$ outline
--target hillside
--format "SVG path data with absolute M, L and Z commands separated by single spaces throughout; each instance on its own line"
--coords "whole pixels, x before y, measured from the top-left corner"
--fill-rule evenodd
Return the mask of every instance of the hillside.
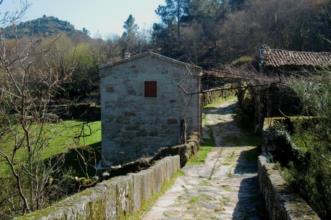
M 5 38 L 10 39 L 17 37 L 19 38 L 24 37 L 47 37 L 56 35 L 60 33 L 65 33 L 69 36 L 73 36 L 80 35 L 88 37 L 87 31 L 76 30 L 74 26 L 70 23 L 68 21 L 64 21 L 52 16 L 48 16 L 44 15 L 43 17 L 28 21 L 19 23 L 16 27 L 12 26 L 9 26 L 3 29 L 3 31 Z

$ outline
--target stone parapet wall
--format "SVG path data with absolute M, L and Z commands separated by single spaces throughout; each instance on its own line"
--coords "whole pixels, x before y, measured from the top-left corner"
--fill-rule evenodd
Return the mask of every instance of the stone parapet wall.
M 158 150 L 158 152 L 152 157 L 146 158 L 142 158 L 138 160 L 118 166 L 110 168 L 111 169 L 100 170 L 100 172 L 106 171 L 110 173 L 110 177 L 113 177 L 121 175 L 125 175 L 130 172 L 138 172 L 144 169 L 146 169 L 153 165 L 157 161 L 168 156 L 174 156 L 179 155 L 180 159 L 180 165 L 183 167 L 186 163 L 192 156 L 196 154 L 200 147 L 200 137 L 199 132 L 193 132 L 188 138 L 185 144 L 169 147 L 164 147 Z
M 197 153 L 200 147 L 200 136 L 198 132 L 193 132 L 188 138 L 185 144 L 180 145 L 176 146 L 170 147 L 161 148 L 158 152 L 151 160 L 152 162 L 160 159 L 167 156 L 179 155 L 180 157 L 180 163 L 182 167 L 184 166 L 189 159 Z
M 155 193 L 160 192 L 162 186 L 166 181 L 171 179 L 180 168 L 180 156 L 171 156 L 157 161 L 151 168 L 133 174 L 129 174 L 125 176 L 117 177 L 111 179 L 100 183 L 96 186 L 71 196 L 56 204 L 45 209 L 17 218 L 20 220 L 30 219 L 51 220 L 68 220 L 74 219 L 87 220 L 118 219 L 125 219 L 131 214 L 140 209 L 143 203 L 151 198 Z
M 263 155 L 260 155 L 258 161 L 258 167 L 259 183 L 261 192 L 263 193 L 269 215 L 270 220 L 316 220 L 320 219 L 316 213 L 312 209 L 298 194 L 294 193 L 292 189 L 288 185 L 281 175 L 278 169 L 276 169 L 275 164 L 267 162 L 267 158 Z

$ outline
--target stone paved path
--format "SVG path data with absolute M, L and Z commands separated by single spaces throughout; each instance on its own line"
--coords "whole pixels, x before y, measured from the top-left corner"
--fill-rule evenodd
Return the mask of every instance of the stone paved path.
M 265 216 L 264 206 L 262 198 L 258 191 L 257 171 L 257 166 L 256 162 L 257 152 L 256 146 L 250 146 L 250 138 L 245 136 L 236 125 L 233 120 L 233 113 L 235 105 L 235 101 L 229 101 L 216 108 L 211 108 L 206 111 L 206 123 L 207 127 L 204 128 L 204 136 L 209 135 L 207 129 L 211 129 L 215 139 L 215 149 L 208 154 L 205 164 L 199 165 L 187 165 L 183 170 L 185 175 L 178 178 L 172 188 L 163 195 L 143 218 L 145 220 L 172 220 L 199 219 L 203 220 L 212 219 L 229 220 L 227 219 L 242 220 L 249 220 L 266 219 Z

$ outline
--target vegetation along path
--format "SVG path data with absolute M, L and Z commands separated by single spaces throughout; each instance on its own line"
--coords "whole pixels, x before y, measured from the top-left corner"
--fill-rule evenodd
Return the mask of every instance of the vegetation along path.
M 205 116 L 204 139 L 209 139 L 208 135 L 212 134 L 214 138 L 214 144 L 216 147 L 209 152 L 204 162 L 200 164 L 190 163 L 183 169 L 184 175 L 178 178 L 172 188 L 161 197 L 144 217 L 145 220 L 170 219 L 220 219 L 224 220 L 231 219 L 265 219 L 264 203 L 258 189 L 257 171 L 258 139 L 252 135 L 247 134 L 238 128 L 233 119 L 236 102 L 232 100 L 221 104 L 205 108 Z

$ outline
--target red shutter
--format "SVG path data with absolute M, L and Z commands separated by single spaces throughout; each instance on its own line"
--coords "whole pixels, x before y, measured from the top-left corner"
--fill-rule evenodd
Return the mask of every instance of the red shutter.
M 157 97 L 157 82 L 155 81 L 145 81 L 145 97 Z

